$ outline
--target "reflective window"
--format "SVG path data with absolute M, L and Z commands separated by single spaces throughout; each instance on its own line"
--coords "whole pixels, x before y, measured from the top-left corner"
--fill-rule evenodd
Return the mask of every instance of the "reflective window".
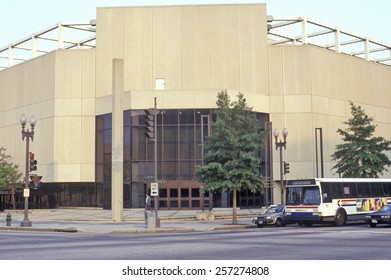
M 195 180 L 195 166 L 202 164 L 203 153 L 202 140 L 209 136 L 212 130 L 212 124 L 216 117 L 211 109 L 183 109 L 162 110 L 157 116 L 157 130 L 155 134 L 157 138 L 157 178 L 162 181 L 175 181 L 179 180 L 190 181 Z M 130 190 L 136 185 L 147 185 L 153 180 L 155 169 L 155 157 L 154 142 L 146 138 L 145 114 L 144 110 L 129 110 L 124 112 L 124 134 L 123 138 L 124 144 L 124 182 Z M 96 116 L 96 180 L 110 186 L 111 179 L 112 125 L 112 118 L 111 114 Z M 181 197 L 189 198 L 189 202 L 182 202 L 190 207 L 197 205 L 197 201 L 193 202 L 191 197 L 200 197 L 199 189 L 195 188 L 190 188 L 181 193 Z M 169 193 L 161 193 L 162 199 L 178 198 L 178 190 L 170 189 Z M 251 205 L 260 199 L 246 193 L 242 198 L 249 196 L 248 200 Z M 129 195 L 135 201 L 138 194 L 129 191 Z M 260 120 L 267 120 L 267 114 L 257 115 Z M 167 200 L 166 207 L 173 207 L 173 202 Z

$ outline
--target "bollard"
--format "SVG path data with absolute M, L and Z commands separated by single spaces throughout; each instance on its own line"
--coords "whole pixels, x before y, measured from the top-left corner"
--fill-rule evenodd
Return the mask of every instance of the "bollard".
M 156 220 L 157 216 L 156 218 L 156 213 L 154 212 L 148 212 L 147 215 L 147 228 L 150 229 L 155 229 L 157 227 Z
M 11 226 L 11 220 L 12 222 L 11 214 L 8 212 L 6 216 L 6 226 Z

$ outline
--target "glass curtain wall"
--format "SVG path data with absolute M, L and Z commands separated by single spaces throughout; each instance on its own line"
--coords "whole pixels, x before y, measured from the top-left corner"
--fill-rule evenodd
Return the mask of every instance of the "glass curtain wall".
M 159 208 L 174 209 L 182 209 L 201 208 L 205 205 L 209 205 L 209 195 L 200 193 L 200 183 L 195 181 L 195 165 L 202 165 L 202 137 L 207 137 L 213 122 L 214 115 L 211 109 L 190 109 L 186 110 L 163 110 L 157 116 L 157 143 L 158 147 L 157 158 L 158 165 L 157 169 L 159 186 Z M 145 136 L 146 128 L 146 118 L 144 110 L 129 110 L 124 112 L 124 208 L 131 208 L 144 207 L 144 198 L 151 182 L 154 182 L 154 143 Z M 111 114 L 97 116 L 96 159 L 96 178 L 103 190 L 103 203 L 108 209 L 111 205 Z M 255 193 L 245 190 L 239 194 L 238 203 L 240 207 L 259 207 L 265 204 L 263 195 L 259 192 Z M 213 195 L 213 205 L 217 207 L 231 207 L 232 199 L 229 195 L 217 193 Z M 261 170 L 263 174 L 270 173 L 270 155 L 261 150 L 259 154 L 261 161 Z M 268 115 L 257 113 L 257 117 L 262 128 L 268 120 Z

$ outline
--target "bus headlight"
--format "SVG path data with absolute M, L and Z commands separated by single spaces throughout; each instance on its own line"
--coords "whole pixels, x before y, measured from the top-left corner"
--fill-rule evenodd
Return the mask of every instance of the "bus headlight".
M 386 216 L 381 216 L 381 218 L 385 219 L 389 219 L 390 217 L 390 215 L 384 215 Z

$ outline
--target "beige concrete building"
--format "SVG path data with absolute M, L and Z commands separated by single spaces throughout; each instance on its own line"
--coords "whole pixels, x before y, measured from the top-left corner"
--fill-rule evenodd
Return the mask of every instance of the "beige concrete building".
M 36 116 L 35 139 L 29 146 L 38 161 L 38 173 L 43 176 L 43 187 L 34 199 L 45 207 L 60 205 L 109 207 L 111 203 L 111 189 L 116 172 L 123 172 L 119 195 L 123 197 L 125 207 L 143 207 L 144 194 L 153 174 L 153 145 L 144 138 L 144 110 L 153 107 L 155 98 L 161 113 L 158 118 L 159 151 L 158 162 L 158 178 L 162 182 L 158 207 L 184 209 L 201 207 L 203 198 L 199 191 L 199 184 L 194 181 L 194 167 L 202 162 L 201 133 L 208 124 L 203 122 L 203 116 L 212 115 L 218 91 L 227 90 L 234 98 L 239 91 L 243 93 L 263 124 L 272 122 L 272 128 L 288 128 L 287 147 L 283 155 L 284 161 L 290 162 L 290 171 L 283 179 L 310 178 L 320 176 L 320 138 L 315 138 L 316 131 L 322 130 L 324 177 L 335 177 L 330 156 L 341 139 L 336 132 L 350 116 L 349 101 L 362 106 L 368 115 L 373 117 L 377 126 L 376 134 L 391 140 L 391 68 L 387 60 L 371 59 L 370 45 L 381 45 L 389 53 L 389 47 L 363 37 L 364 51 L 355 53 L 342 50 L 345 45 L 338 37 L 340 30 L 324 26 L 331 33 L 335 33 L 335 42 L 326 48 L 309 42 L 315 35 L 303 30 L 299 37 L 286 37 L 281 41 L 271 37 L 281 24 L 267 16 L 267 7 L 263 4 L 219 5 L 98 8 L 96 20 L 88 24 L 89 31 L 96 29 L 96 47 L 85 48 L 91 40 L 83 40 L 68 47 L 60 36 L 58 48 L 44 55 L 37 55 L 38 49 L 31 47 L 32 59 L 17 64 L 16 53 L 21 44 L 15 43 L 0 50 L 1 57 L 7 61 L 0 75 L 0 143 L 22 168 L 25 161 L 25 146 L 21 139 L 19 119 L 22 113 Z M 275 187 L 263 194 L 241 193 L 239 205 L 243 207 L 257 207 L 280 202 L 280 161 L 272 137 L 267 145 L 262 165 L 263 172 L 267 178 L 276 180 Z M 112 150 L 112 131 L 118 131 L 112 122 L 113 109 L 125 112 L 119 133 L 123 133 L 123 154 Z M 214 206 L 231 206 L 230 197 L 220 194 L 214 197 Z M 112 162 L 123 160 L 124 171 L 112 170 Z M 118 73 L 113 73 L 113 62 L 117 58 L 122 64 Z M 295 20 L 304 27 L 308 23 L 304 17 Z M 123 89 L 118 99 L 113 98 L 113 91 Z M 391 177 L 389 171 L 382 176 Z

